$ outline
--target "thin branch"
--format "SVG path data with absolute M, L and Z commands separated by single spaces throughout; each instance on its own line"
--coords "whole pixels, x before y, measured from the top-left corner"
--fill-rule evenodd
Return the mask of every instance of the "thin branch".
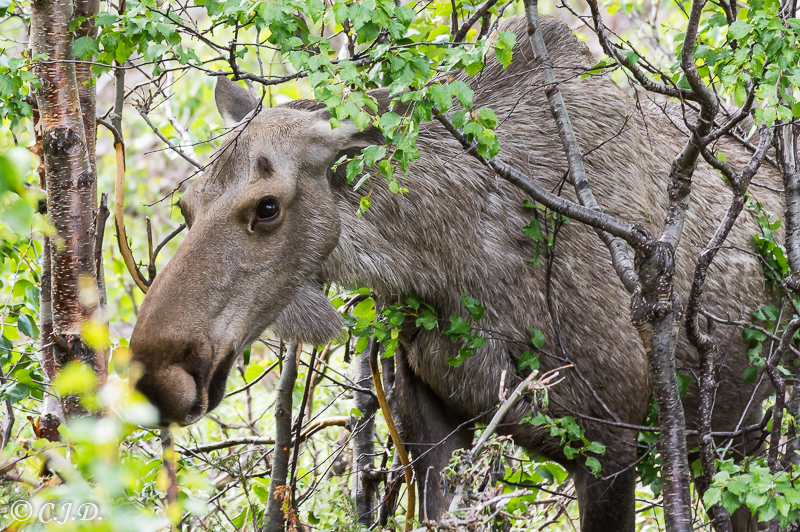
M 279 532 L 283 530 L 286 516 L 283 510 L 284 501 L 287 496 L 286 489 L 286 482 L 289 465 L 289 457 L 292 446 L 292 395 L 297 375 L 297 362 L 299 349 L 297 343 L 291 343 L 287 348 L 279 382 L 275 407 L 276 434 L 271 477 L 268 492 L 268 498 L 264 518 L 263 532 Z
M 599 212 L 603 212 L 594 196 L 585 171 L 582 153 L 557 82 L 551 61 L 539 23 L 538 0 L 525 0 L 525 7 L 528 26 L 528 34 L 535 56 L 540 60 L 545 92 L 553 115 L 567 160 L 570 177 L 580 204 L 585 207 Z M 599 230 L 598 235 L 611 252 L 614 269 L 628 292 L 633 293 L 638 285 L 638 280 L 624 240 Z
M 137 111 L 154 133 L 173 151 L 185 160 L 201 171 L 204 170 L 204 166 L 185 153 L 177 146 L 168 139 L 149 118 L 147 114 L 143 108 L 137 106 Z
M 525 192 L 533 199 L 550 209 L 560 214 L 620 238 L 635 247 L 651 238 L 648 232 L 645 228 L 633 225 L 600 212 L 589 209 L 550 192 L 538 184 L 531 178 L 511 167 L 497 157 L 487 161 L 478 154 L 476 145 L 470 142 L 462 131 L 456 128 L 448 118 L 434 109 L 434 117 L 459 141 L 466 152 L 493 170 L 496 174 L 517 186 Z
M 601 45 L 606 54 L 628 70 L 633 76 L 646 90 L 667 96 L 688 100 L 694 99 L 694 95 L 691 91 L 663 84 L 657 83 L 648 78 L 642 69 L 624 53 L 617 51 L 616 47 L 607 38 L 604 25 L 600 13 L 598 5 L 596 0 L 587 0 L 592 16 L 594 27 L 593 29 L 596 34 Z
M 405 478 L 407 486 L 407 500 L 405 522 L 405 530 L 408 531 L 412 530 L 416 503 L 416 495 L 415 486 L 413 480 L 413 471 L 410 466 L 410 462 L 407 451 L 395 424 L 383 388 L 378 360 L 379 343 L 373 340 L 370 350 L 369 361 L 376 396 L 383 415 L 397 452 L 403 465 Z
M 146 294 L 149 286 L 147 281 L 138 269 L 130 247 L 128 243 L 124 222 L 124 205 L 125 191 L 124 187 L 125 171 L 125 163 L 124 148 L 122 143 L 115 144 L 116 164 L 115 193 L 115 204 L 114 208 L 115 224 L 117 232 L 117 238 L 119 249 L 126 267 L 137 286 Z
M 454 34 L 453 38 L 453 42 L 460 43 L 466 38 L 467 34 L 474 24 L 475 25 L 499 0 L 488 0 L 478 8 L 463 24 Z

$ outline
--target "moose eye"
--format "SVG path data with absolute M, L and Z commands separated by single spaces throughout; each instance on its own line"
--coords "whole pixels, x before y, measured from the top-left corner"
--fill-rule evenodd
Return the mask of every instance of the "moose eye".
M 270 221 L 277 217 L 280 211 L 279 202 L 277 198 L 273 197 L 266 197 L 259 202 L 256 209 L 256 214 L 259 221 Z

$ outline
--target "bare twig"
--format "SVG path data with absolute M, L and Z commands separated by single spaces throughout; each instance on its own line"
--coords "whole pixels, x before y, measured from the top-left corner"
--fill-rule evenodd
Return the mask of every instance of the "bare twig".
M 125 170 L 125 162 L 124 149 L 121 143 L 115 144 L 116 164 L 115 195 L 115 205 L 114 211 L 118 245 L 126 267 L 137 286 L 146 294 L 149 286 L 147 281 L 138 269 L 130 247 L 128 243 L 124 222 L 124 204 L 125 192 L 124 188 Z
M 498 0 L 487 0 L 472 14 L 454 34 L 453 39 L 453 43 L 460 43 L 466 38 L 467 34 L 472 27 L 474 25 L 496 4 Z
M 542 375 L 538 382 L 536 379 L 539 375 L 538 371 L 534 371 L 518 385 L 508 398 L 502 403 L 484 430 L 481 436 L 471 450 L 465 454 L 459 467 L 459 476 L 463 477 L 469 464 L 481 451 L 488 440 L 495 432 L 507 413 L 521 400 L 523 394 L 532 388 L 543 389 L 554 384 L 552 381 L 559 376 L 559 371 L 572 366 L 568 365 L 551 370 Z M 457 486 L 448 511 L 452 513 L 458 510 L 464 495 L 465 486 L 463 482 Z
M 525 0 L 525 5 L 529 39 L 535 55 L 540 60 L 545 92 L 551 111 L 556 122 L 559 135 L 566 155 L 570 177 L 580 204 L 585 207 L 599 212 L 603 212 L 594 196 L 584 168 L 583 156 L 555 76 L 552 62 L 549 56 L 539 24 L 538 7 L 538 0 Z M 620 237 L 615 237 L 604 231 L 598 230 L 598 235 L 611 252 L 613 267 L 628 292 L 632 293 L 637 289 L 638 281 L 625 243 Z
M 462 145 L 467 153 L 487 166 L 500 176 L 517 186 L 528 194 L 533 199 L 551 210 L 592 227 L 609 233 L 624 240 L 635 247 L 651 237 L 644 227 L 635 226 L 600 212 L 592 210 L 550 192 L 526 175 L 513 168 L 497 157 L 487 161 L 478 154 L 476 146 L 468 140 L 465 134 L 454 126 L 452 122 L 444 115 L 434 110 L 434 116 Z
M 383 388 L 378 360 L 379 345 L 377 341 L 373 341 L 371 346 L 369 360 L 376 396 L 394 444 L 403 466 L 407 487 L 407 500 L 405 522 L 405 530 L 410 531 L 413 526 L 413 520 L 415 511 L 416 499 L 415 486 L 413 480 L 413 472 L 410 466 L 410 461 L 406 450 L 392 416 Z
M 137 111 L 154 133 L 173 151 L 200 171 L 204 170 L 204 166 L 202 165 L 169 140 L 150 119 L 145 109 L 137 106 Z

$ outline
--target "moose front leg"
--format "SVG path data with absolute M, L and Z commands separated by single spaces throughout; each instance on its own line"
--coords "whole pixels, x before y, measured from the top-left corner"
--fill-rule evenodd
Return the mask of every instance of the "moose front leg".
M 607 531 L 624 532 L 633 532 L 635 528 L 635 500 L 636 468 L 631 466 L 636 456 L 631 456 L 626 465 L 615 465 L 625 461 L 617 454 L 613 464 L 607 461 L 603 465 L 602 472 L 598 475 L 593 474 L 584 464 L 577 464 L 572 471 L 572 477 L 575 484 L 579 507 L 581 532 L 603 532 Z M 606 454 L 611 454 L 622 449 L 609 449 Z
M 396 369 L 393 412 L 401 425 L 401 433 L 403 440 L 411 454 L 414 473 L 418 488 L 419 516 L 420 521 L 438 520 L 446 510 L 452 497 L 447 491 L 442 481 L 441 472 L 447 466 L 454 451 L 471 446 L 473 431 L 466 427 L 460 428 L 462 420 L 447 409 L 443 402 L 418 378 L 409 365 L 404 349 L 399 346 L 395 353 Z

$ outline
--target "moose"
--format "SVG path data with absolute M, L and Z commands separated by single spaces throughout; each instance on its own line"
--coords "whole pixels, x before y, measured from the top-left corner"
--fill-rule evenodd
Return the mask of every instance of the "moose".
M 534 352 L 530 327 L 543 331 L 547 340 L 538 352 L 542 372 L 570 364 L 544 406 L 528 396 L 506 415 L 500 431 L 531 452 L 564 465 L 575 482 L 583 532 L 634 531 L 637 430 L 647 417 L 651 392 L 645 349 L 629 317 L 629 296 L 613 270 L 609 253 L 591 228 L 572 221 L 561 226 L 551 249 L 550 267 L 531 265 L 538 244 L 522 230 L 536 213 L 522 191 L 465 153 L 463 147 L 436 121 L 421 124 L 418 141 L 419 158 L 402 182 L 408 192 L 394 195 L 382 178 L 374 176 L 370 207 L 358 217 L 361 194 L 347 182 L 344 165 L 332 168 L 339 157 L 385 141 L 376 127 L 361 130 L 348 121 L 333 129 L 323 104 L 300 100 L 265 109 L 245 88 L 221 76 L 214 93 L 218 110 L 232 131 L 211 166 L 186 189 L 178 204 L 190 230 L 170 261 L 154 281 L 144 301 L 131 339 L 132 359 L 145 368 L 137 386 L 159 409 L 162 423 L 191 424 L 221 403 L 228 374 L 237 356 L 267 328 L 286 339 L 318 345 L 342 334 L 342 320 L 322 291 L 321 286 L 369 287 L 379 307 L 390 305 L 413 293 L 436 309 L 440 321 L 452 316 L 469 317 L 460 297 L 465 293 L 484 304 L 485 314 L 478 324 L 488 341 L 458 368 L 447 363 L 459 347 L 438 328 L 427 330 L 405 320 L 395 355 L 394 414 L 413 456 L 421 503 L 429 520 L 442 516 L 449 499 L 439 474 L 455 450 L 470 446 L 474 432 L 469 420 L 487 422 L 497 407 L 500 383 L 511 390 L 527 376 L 517 365 L 525 350 Z M 595 197 L 605 211 L 657 232 L 666 212 L 669 165 L 687 138 L 673 107 L 634 99 L 607 76 L 583 76 L 597 61 L 563 23 L 544 17 L 541 25 L 582 150 Z M 491 107 L 500 119 L 497 129 L 503 160 L 574 201 L 572 186 L 565 182 L 567 165 L 522 18 L 516 17 L 500 26 L 518 35 L 510 66 L 488 57 L 484 71 L 470 79 L 476 108 Z M 715 316 L 744 316 L 776 298 L 765 284 L 759 259 L 746 252 L 758 227 L 753 217 L 743 214 L 710 271 L 703 304 Z M 712 421 L 713 431 L 731 431 L 759 422 L 767 391 L 743 379 L 749 363 L 741 328 L 718 326 L 712 333 L 724 340 Z M 695 171 L 691 201 L 681 246 L 676 253 L 676 292 L 687 295 L 696 258 L 724 215 L 732 196 L 717 173 L 702 162 Z M 545 427 L 521 422 L 526 415 L 545 410 L 553 417 L 574 416 L 590 440 L 605 444 L 601 475 L 592 474 L 581 455 L 567 460 L 561 442 Z M 681 331 L 676 355 L 679 372 L 691 378 L 683 400 L 689 430 L 698 428 L 698 356 Z M 718 145 L 731 165 L 742 168 L 750 156 L 736 141 L 722 139 Z M 753 192 L 769 211 L 780 212 L 781 199 L 767 187 Z M 758 182 L 777 187 L 780 180 L 773 168 L 762 168 Z M 755 438 L 743 434 L 735 445 L 742 455 L 753 452 Z M 746 530 L 752 517 L 736 512 L 735 530 Z M 374 96 L 388 106 L 388 95 L 379 89 Z

